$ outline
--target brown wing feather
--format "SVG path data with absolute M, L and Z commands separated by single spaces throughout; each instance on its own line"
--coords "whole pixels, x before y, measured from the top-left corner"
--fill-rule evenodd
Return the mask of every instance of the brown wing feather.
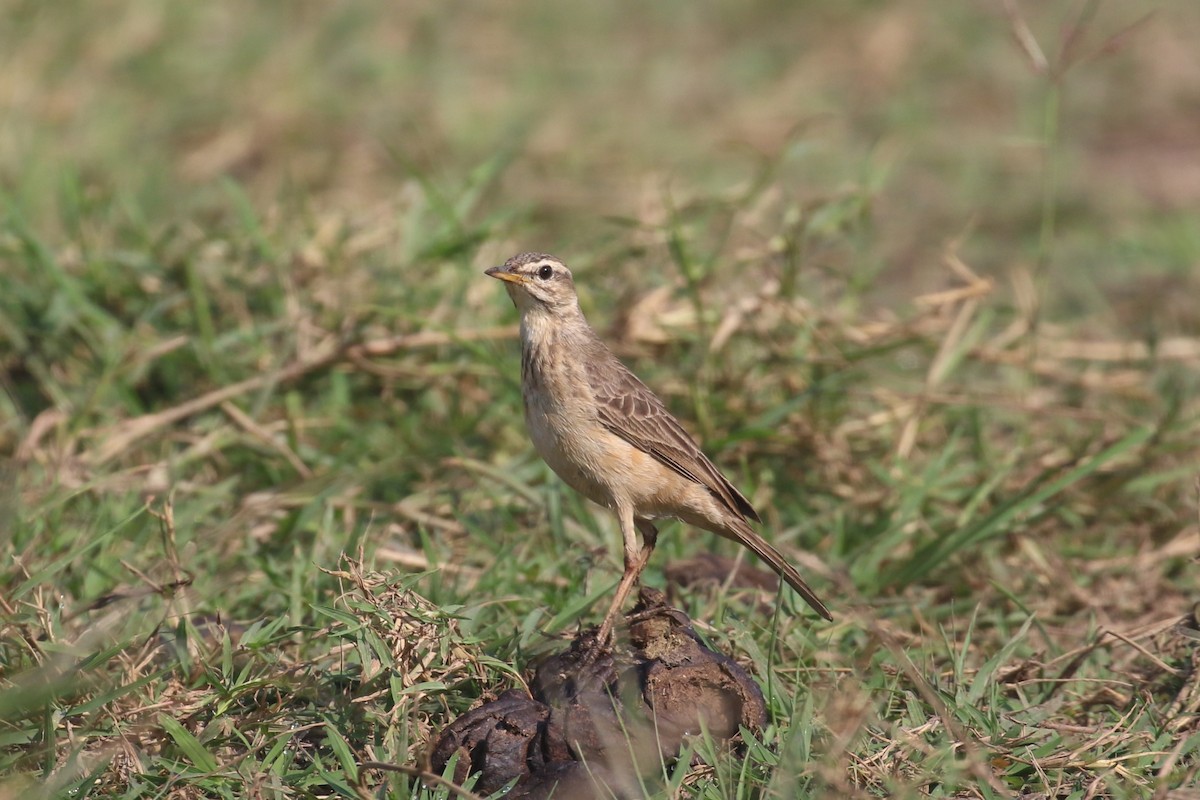
M 760 517 L 750 503 L 717 469 L 654 393 L 605 349 L 595 353 L 585 366 L 590 387 L 597 402 L 599 420 L 608 430 L 687 478 L 703 485 L 735 514 L 760 522 Z

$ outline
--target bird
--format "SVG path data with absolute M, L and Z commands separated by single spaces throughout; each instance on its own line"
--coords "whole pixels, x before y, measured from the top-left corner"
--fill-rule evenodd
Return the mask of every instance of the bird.
M 535 449 L 551 469 L 572 489 L 615 513 L 623 539 L 624 573 L 595 639 L 606 644 L 613 632 L 614 621 L 653 553 L 658 535 L 655 519 L 674 518 L 739 543 L 764 561 L 822 617 L 832 622 L 832 613 L 785 557 L 748 524 L 762 519 L 744 495 L 720 472 L 659 398 L 614 355 L 588 323 L 581 310 L 572 273 L 562 260 L 545 253 L 525 252 L 486 270 L 484 274 L 502 281 L 520 316 L 521 380 L 525 422 Z

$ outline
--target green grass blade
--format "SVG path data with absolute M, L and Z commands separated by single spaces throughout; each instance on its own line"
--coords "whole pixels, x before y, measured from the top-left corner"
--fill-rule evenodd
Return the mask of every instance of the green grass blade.
M 190 762 L 199 770 L 206 773 L 217 772 L 218 764 L 215 758 L 193 734 L 185 728 L 180 722 L 164 713 L 159 713 L 158 718 L 159 725 L 164 729 Z
M 918 550 L 891 578 L 890 586 L 902 586 L 919 580 L 938 568 L 959 552 L 1007 531 L 1009 524 L 1023 514 L 1036 512 L 1037 508 L 1065 490 L 1147 441 L 1155 433 L 1153 428 L 1144 427 L 1135 430 L 1057 477 L 1051 477 L 1051 473 L 1045 473 L 1026 490 L 968 526 L 938 538 Z

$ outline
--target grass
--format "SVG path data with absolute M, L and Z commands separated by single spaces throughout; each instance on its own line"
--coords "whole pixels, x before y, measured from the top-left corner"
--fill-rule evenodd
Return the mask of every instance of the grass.
M 302 8 L 12 3 L 5 13 L 0 172 L 0 797 L 451 796 L 449 789 L 368 765 L 419 767 L 431 736 L 480 699 L 521 684 L 525 667 L 600 614 L 621 567 L 613 519 L 563 487 L 531 451 L 521 420 L 513 308 L 481 269 L 523 248 L 556 251 L 579 275 L 585 310 L 627 361 L 702 438 L 708 451 L 764 513 L 766 531 L 832 602 L 836 622 L 816 625 L 797 600 L 704 590 L 675 596 L 711 643 L 747 664 L 766 692 L 772 720 L 738 759 L 699 739 L 703 765 L 664 767 L 663 797 L 1195 797 L 1200 741 L 1195 604 L 1200 423 L 1195 211 L 1200 189 L 1182 164 L 1155 174 L 1156 152 L 1189 145 L 1190 47 L 1200 16 L 1181 5 L 982 8 L 664 4 L 572 12 L 530 1 L 503 13 L 361 4 Z M 669 524 L 646 580 L 661 587 L 664 564 L 706 550 L 737 554 L 717 537 Z M 1038 73 L 1029 39 L 1066 70 Z

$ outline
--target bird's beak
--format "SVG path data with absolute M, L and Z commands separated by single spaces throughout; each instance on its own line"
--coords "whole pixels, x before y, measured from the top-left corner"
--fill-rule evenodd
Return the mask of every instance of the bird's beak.
M 514 283 L 523 283 L 524 279 L 522 275 L 509 271 L 505 266 L 495 266 L 486 270 L 485 274 L 505 282 Z

